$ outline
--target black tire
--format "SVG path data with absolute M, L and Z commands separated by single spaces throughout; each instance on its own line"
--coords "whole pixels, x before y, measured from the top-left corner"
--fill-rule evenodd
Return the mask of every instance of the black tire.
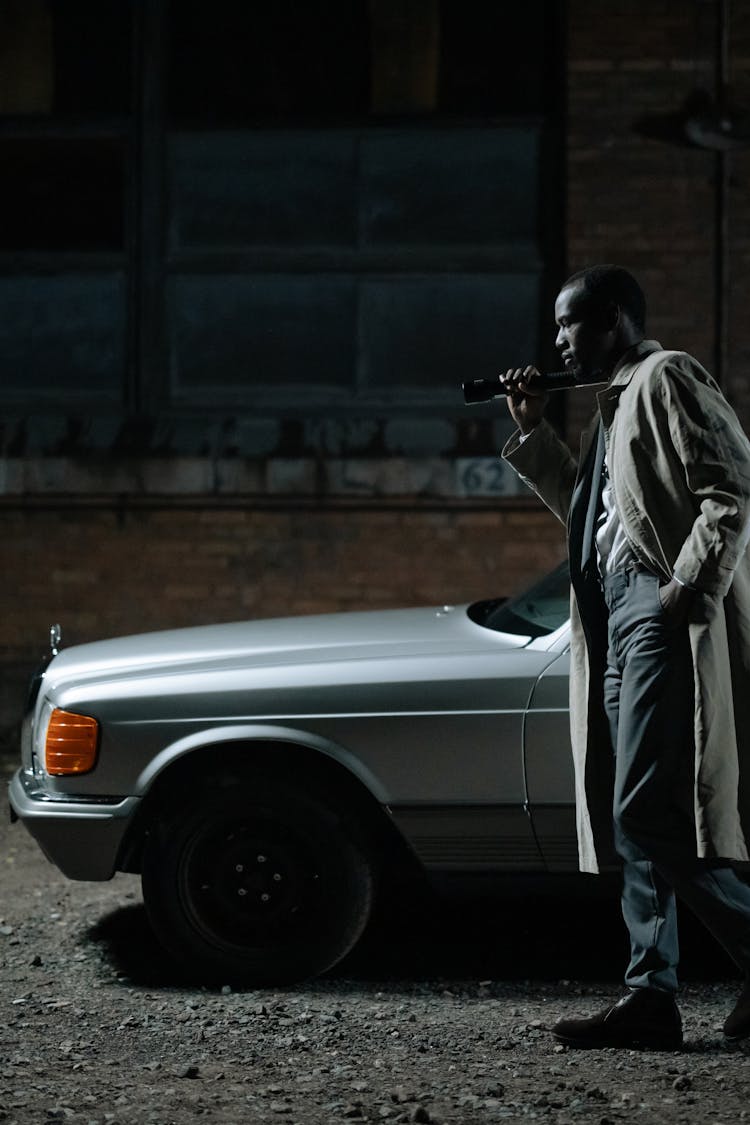
M 264 781 L 261 787 L 249 781 L 246 788 L 211 788 L 158 820 L 148 834 L 143 860 L 142 883 L 147 914 L 161 943 L 183 966 L 206 982 L 263 985 L 287 983 L 316 975 L 335 965 L 357 942 L 370 916 L 374 894 L 374 868 L 367 849 L 345 830 L 338 815 L 321 800 L 284 781 Z

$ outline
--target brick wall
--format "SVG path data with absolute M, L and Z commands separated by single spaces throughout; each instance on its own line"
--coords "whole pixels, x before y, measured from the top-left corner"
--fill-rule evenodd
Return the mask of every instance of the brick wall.
M 262 511 L 152 508 L 114 513 L 88 509 L 5 511 L 0 561 L 6 588 L 14 592 L 3 612 L 4 650 L 22 654 L 32 641 L 43 649 L 49 623 L 60 620 L 68 643 L 130 632 L 258 616 L 463 601 L 511 592 L 539 573 L 551 558 L 560 559 L 560 542 L 556 522 L 542 510 L 443 512 L 431 510 L 313 510 Z
M 716 247 L 715 221 L 717 154 L 645 135 L 635 124 L 647 117 L 653 130 L 657 118 L 679 113 L 690 91 L 700 88 L 714 94 L 714 55 L 718 4 L 707 0 L 615 1 L 604 6 L 595 0 L 570 0 L 568 34 L 567 250 L 570 273 L 590 263 L 613 261 L 632 269 L 646 289 L 650 311 L 649 333 L 667 347 L 688 350 L 712 371 L 715 364 L 714 270 Z M 726 157 L 730 180 L 727 252 L 730 303 L 724 387 L 747 428 L 750 424 L 750 391 L 747 378 L 750 342 L 745 313 L 750 284 L 750 201 L 748 197 L 750 157 L 744 148 Z M 729 71 L 733 101 L 750 105 L 750 7 L 732 5 Z M 585 411 L 574 403 L 568 419 L 571 438 L 578 432 Z

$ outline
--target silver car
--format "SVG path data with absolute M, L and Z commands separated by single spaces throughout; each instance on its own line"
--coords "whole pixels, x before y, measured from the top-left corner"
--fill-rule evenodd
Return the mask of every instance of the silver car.
M 459 876 L 576 871 L 573 781 L 568 728 L 568 575 L 563 565 L 518 598 L 456 606 L 314 616 L 190 628 L 108 640 L 56 651 L 35 678 L 22 735 L 22 765 L 10 783 L 11 808 L 66 877 L 105 881 L 116 871 L 140 872 L 148 917 L 165 948 L 204 979 L 264 984 L 295 980 L 327 970 L 350 950 L 366 926 L 378 888 L 404 873 Z

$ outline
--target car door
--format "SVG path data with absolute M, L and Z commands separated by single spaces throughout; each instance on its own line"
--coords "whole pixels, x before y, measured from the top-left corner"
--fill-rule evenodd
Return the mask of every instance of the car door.
M 479 650 L 422 657 L 409 669 L 400 669 L 398 691 L 392 683 L 388 688 L 392 712 L 325 721 L 325 734 L 356 750 L 358 762 L 366 767 L 368 777 L 374 779 L 393 820 L 426 868 L 471 872 L 540 870 L 542 862 L 525 805 L 523 758 L 523 730 L 529 695 L 549 657 L 543 652 L 530 652 L 522 645 L 510 649 L 507 639 L 488 631 Z

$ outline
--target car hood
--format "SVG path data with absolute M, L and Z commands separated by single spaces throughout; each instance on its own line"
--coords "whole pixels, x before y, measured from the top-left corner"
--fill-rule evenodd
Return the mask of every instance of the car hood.
M 162 675 L 186 669 L 312 664 L 333 660 L 383 659 L 439 653 L 483 652 L 490 646 L 497 651 L 517 649 L 528 643 L 528 637 L 499 633 L 475 624 L 467 615 L 467 605 L 442 607 L 312 615 L 195 627 L 127 636 L 62 649 L 47 669 L 46 680 L 55 683 L 117 677 L 134 673 Z

